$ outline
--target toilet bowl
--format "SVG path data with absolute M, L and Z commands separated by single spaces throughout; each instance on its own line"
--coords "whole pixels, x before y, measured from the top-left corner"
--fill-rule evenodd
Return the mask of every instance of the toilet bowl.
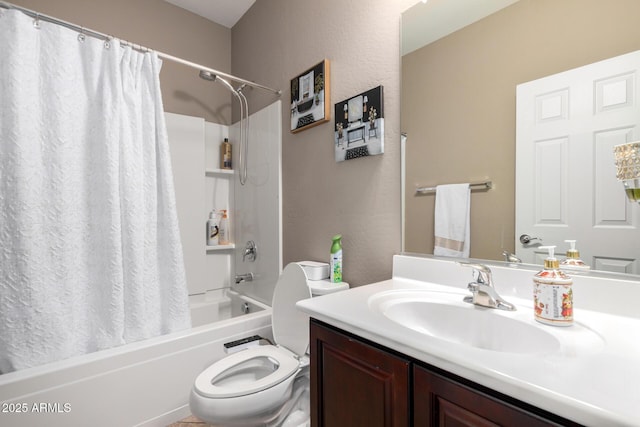
M 275 345 L 254 346 L 232 354 L 211 365 L 196 378 L 190 397 L 190 408 L 193 414 L 204 421 L 218 425 L 280 425 L 287 414 L 298 401 L 302 401 L 308 394 L 309 383 L 308 379 L 309 359 L 306 355 L 309 343 L 308 316 L 295 308 L 296 301 L 312 297 L 307 277 L 302 266 L 296 263 L 291 263 L 285 267 L 276 285 L 272 302 L 272 327 Z

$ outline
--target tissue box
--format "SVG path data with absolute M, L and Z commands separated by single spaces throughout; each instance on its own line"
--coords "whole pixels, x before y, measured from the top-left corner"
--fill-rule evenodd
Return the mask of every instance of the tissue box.
M 329 278 L 329 264 L 320 262 L 310 261 L 303 261 L 298 263 L 304 270 L 308 280 L 321 280 Z

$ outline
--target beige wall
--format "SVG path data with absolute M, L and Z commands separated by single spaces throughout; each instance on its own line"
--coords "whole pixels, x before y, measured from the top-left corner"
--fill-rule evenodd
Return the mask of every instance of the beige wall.
M 640 49 L 640 27 L 636 18 L 640 15 L 640 0 L 522 0 L 517 3 L 483 20 L 404 57 L 402 63 L 402 130 L 407 132 L 406 251 L 433 253 L 433 215 L 435 195 L 414 196 L 415 185 L 433 185 L 491 179 L 496 187 L 488 192 L 471 193 L 471 257 L 499 260 L 503 249 L 514 251 L 515 202 L 515 88 L 518 84 L 621 54 Z
M 391 277 L 392 254 L 399 253 L 401 235 L 399 134 L 400 110 L 399 51 L 400 14 L 417 0 L 318 1 L 308 0 L 258 0 L 232 31 L 159 0 L 121 0 L 99 1 L 75 0 L 16 0 L 16 4 L 193 61 L 283 90 L 283 183 L 284 263 L 306 259 L 327 260 L 333 234 L 343 233 L 345 280 L 355 286 Z M 289 82 L 291 78 L 323 59 L 331 60 L 331 99 L 333 104 L 379 85 L 384 85 L 385 115 L 385 155 L 335 163 L 333 148 L 334 120 L 294 135 L 289 132 Z M 166 111 L 205 117 L 209 121 L 226 124 L 230 116 L 230 96 L 218 86 L 201 81 L 194 70 L 165 61 L 161 77 Z M 251 112 L 257 111 L 278 98 L 265 91 L 247 89 Z
M 283 90 L 283 185 L 284 263 L 307 259 L 328 261 L 332 234 L 343 234 L 345 281 L 359 285 L 390 278 L 393 254 L 399 253 L 401 236 L 399 122 L 399 28 L 400 12 L 417 1 L 271 0 L 259 0 L 232 30 L 233 71 L 238 75 Z M 332 105 L 378 85 L 384 86 L 385 136 L 385 154 L 336 163 L 334 159 L 333 139 L 334 125 Z M 324 59 L 331 60 L 331 121 L 295 134 L 290 133 L 289 80 Z M 254 90 L 250 92 L 251 111 L 273 101 L 274 97 Z
M 106 1 L 86 0 L 11 0 L 14 4 L 110 35 L 225 72 L 231 72 L 231 30 L 161 0 L 110 0 Z M 165 111 L 202 117 L 211 122 L 223 124 L 231 124 L 231 95 L 226 89 L 217 84 L 208 83 L 198 77 L 198 70 L 164 60 L 160 77 Z

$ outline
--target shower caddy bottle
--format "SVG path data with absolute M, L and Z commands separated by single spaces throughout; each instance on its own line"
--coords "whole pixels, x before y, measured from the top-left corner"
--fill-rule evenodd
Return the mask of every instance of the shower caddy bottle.
M 227 213 L 227 210 L 221 210 L 222 214 L 221 213 L 221 218 L 219 224 L 219 245 L 226 245 L 230 244 L 229 235 L 229 225 Z
M 339 234 L 332 237 L 332 244 L 330 252 L 330 282 L 335 283 L 342 283 L 342 254 L 341 237 L 343 237 Z
M 221 144 L 220 149 L 220 168 L 228 170 L 232 169 L 232 147 L 228 140 L 228 138 L 224 138 L 224 140 Z
M 219 244 L 219 226 L 217 216 L 215 209 L 211 211 L 206 227 L 206 244 L 209 246 L 215 246 Z
M 544 263 L 544 270 L 540 271 L 533 278 L 533 288 L 534 312 L 535 320 L 545 324 L 557 326 L 569 326 L 573 324 L 573 305 L 572 278 L 559 269 L 559 262 L 554 256 L 554 250 L 555 246 L 541 246 L 540 249 L 547 249 L 549 254 Z

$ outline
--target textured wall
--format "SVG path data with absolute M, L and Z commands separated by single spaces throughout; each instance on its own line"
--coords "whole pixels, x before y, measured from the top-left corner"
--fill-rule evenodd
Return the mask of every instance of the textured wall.
M 328 260 L 332 234 L 343 233 L 345 280 L 356 286 L 391 277 L 392 255 L 399 252 L 401 235 L 399 123 L 400 66 L 399 53 L 400 14 L 417 0 L 322 1 L 302 0 L 259 0 L 231 31 L 160 0 L 122 0 L 100 1 L 68 0 L 15 0 L 16 4 L 193 61 L 283 90 L 283 205 L 284 263 L 305 259 Z M 385 155 L 335 163 L 333 150 L 334 120 L 294 135 L 289 132 L 289 80 L 324 58 L 331 60 L 331 96 L 332 104 L 379 85 L 384 85 L 385 113 Z M 165 108 L 169 112 L 200 116 L 216 123 L 229 124 L 231 98 L 221 87 L 201 81 L 194 70 L 165 61 L 161 77 Z M 252 113 L 278 99 L 266 92 L 247 89 Z
M 284 263 L 306 259 L 328 261 L 332 234 L 343 234 L 345 281 L 359 285 L 390 278 L 393 254 L 399 253 L 401 244 L 400 177 L 399 50 L 400 13 L 416 1 L 280 0 L 258 0 L 232 31 L 232 69 L 235 74 L 283 90 L 283 219 Z M 336 163 L 334 159 L 333 138 L 334 127 L 333 104 L 380 85 L 384 86 L 385 138 L 385 154 Z M 294 77 L 325 58 L 331 60 L 331 121 L 295 134 L 290 133 L 289 81 Z M 251 111 L 255 110 L 273 101 L 274 96 L 258 90 L 249 91 Z
M 403 57 L 402 129 L 408 133 L 407 154 L 406 221 L 406 251 L 433 253 L 433 216 L 435 195 L 414 197 L 415 184 L 430 185 L 492 179 L 495 188 L 487 192 L 471 193 L 471 258 L 500 259 L 503 248 L 514 252 L 515 238 L 515 151 L 516 85 L 635 50 L 640 49 L 640 26 L 636 23 L 640 11 L 640 2 L 636 0 L 522 0 L 497 13 L 427 46 Z
M 161 0 L 111 0 L 107 1 L 83 0 L 11 0 L 14 4 L 110 35 L 225 72 L 231 72 L 231 30 Z M 160 75 L 165 111 L 182 114 L 203 117 L 208 121 L 227 125 L 231 124 L 231 96 L 227 90 L 220 85 L 208 83 L 198 77 L 197 70 L 165 60 Z

